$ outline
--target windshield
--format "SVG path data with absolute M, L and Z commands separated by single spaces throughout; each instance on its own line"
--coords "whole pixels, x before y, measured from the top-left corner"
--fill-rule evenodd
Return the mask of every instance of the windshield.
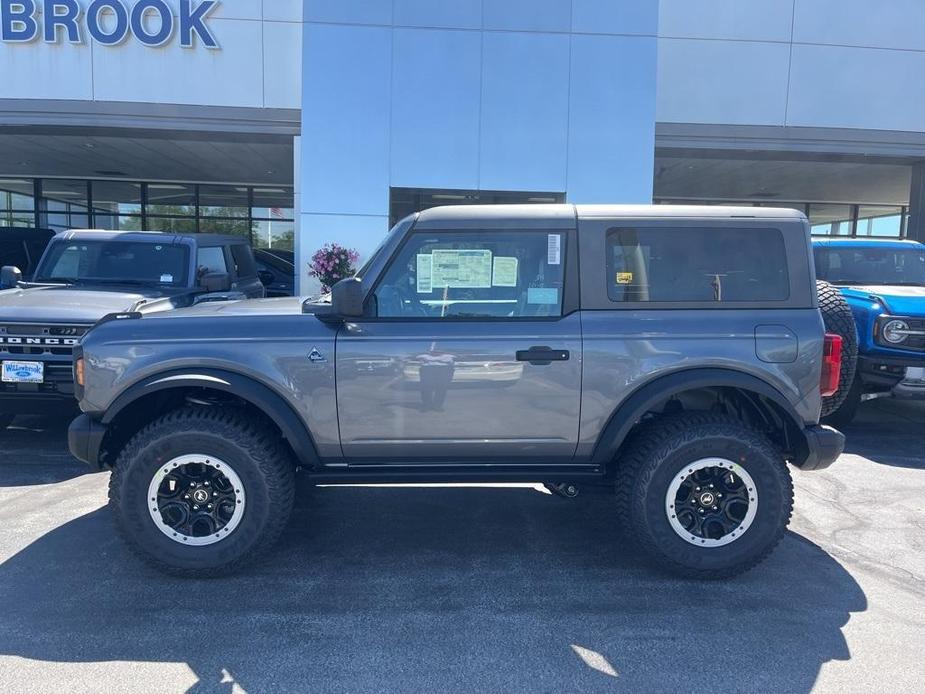
M 925 249 L 899 248 L 884 247 L 880 248 L 823 247 L 814 249 L 817 278 L 838 285 L 892 285 L 925 286 Z
M 375 260 L 390 239 L 397 233 L 402 233 L 414 222 L 414 216 L 409 216 L 396 223 L 382 239 L 378 245 L 360 269 L 357 271 L 356 276 L 362 278 L 364 277 Z
M 52 243 L 35 275 L 34 281 L 40 283 L 79 283 L 172 286 L 187 286 L 190 260 L 188 246 L 176 244 L 112 240 L 86 241 L 73 240 Z

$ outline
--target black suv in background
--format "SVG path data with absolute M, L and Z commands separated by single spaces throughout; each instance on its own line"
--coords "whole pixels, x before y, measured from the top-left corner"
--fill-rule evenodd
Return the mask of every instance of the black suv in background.
M 23 277 L 30 278 L 50 241 L 55 235 L 54 231 L 46 229 L 11 227 L 0 227 L 0 266 L 15 266 L 21 269 Z M 0 289 L 7 288 L 0 285 Z
M 259 278 L 266 288 L 267 297 L 277 297 L 292 296 L 294 292 L 295 270 L 295 260 L 293 251 L 263 248 L 254 250 L 254 254 L 257 265 Z
M 186 236 L 152 232 L 68 231 L 53 238 L 28 282 L 19 267 L 3 266 L 0 281 L 5 289 L 0 294 L 0 426 L 6 428 L 16 414 L 43 414 L 59 408 L 70 409 L 75 406 L 71 352 L 86 332 L 101 319 L 111 314 L 135 312 L 145 314 L 166 311 L 204 302 L 265 297 L 249 243 L 240 237 L 203 234 Z

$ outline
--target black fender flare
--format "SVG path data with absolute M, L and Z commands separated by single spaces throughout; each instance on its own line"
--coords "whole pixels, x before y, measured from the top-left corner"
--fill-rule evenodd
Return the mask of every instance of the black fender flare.
M 803 441 L 794 442 L 806 446 L 804 429 L 806 425 L 786 397 L 776 388 L 762 379 L 744 372 L 721 368 L 697 368 L 675 372 L 655 378 L 641 386 L 618 405 L 598 439 L 592 454 L 592 462 L 599 465 L 609 464 L 633 427 L 645 413 L 672 395 L 695 389 L 713 387 L 731 387 L 753 392 L 765 397 L 779 407 L 788 417 L 795 430 L 800 432 Z M 801 456 L 803 451 L 794 451 Z
M 250 377 L 230 371 L 210 368 L 192 368 L 188 369 L 177 369 L 152 375 L 142 379 L 124 390 L 107 409 L 101 420 L 103 425 L 110 425 L 121 412 L 138 400 L 153 393 L 179 388 L 192 387 L 208 388 L 228 393 L 247 401 L 266 415 L 277 425 L 292 448 L 300 464 L 311 467 L 318 465 L 319 457 L 310 433 L 303 421 L 284 398 L 266 385 Z

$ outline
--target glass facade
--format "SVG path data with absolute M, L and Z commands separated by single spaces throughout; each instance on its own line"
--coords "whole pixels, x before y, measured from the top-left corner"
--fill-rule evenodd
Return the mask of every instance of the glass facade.
M 35 179 L 0 178 L 0 226 L 39 227 L 60 231 L 75 228 L 90 228 L 114 230 L 146 230 L 182 233 L 222 233 L 248 237 L 255 247 L 294 250 L 295 230 L 293 189 L 288 187 L 116 181 L 109 180 Z
M 4 179 L 0 185 L 0 226 L 35 226 L 35 191 L 34 182 L 30 179 Z
M 407 215 L 434 207 L 450 205 L 501 204 L 527 204 L 560 203 L 567 201 L 564 192 L 528 192 L 434 189 L 394 188 L 390 188 L 390 227 Z
M 899 238 L 905 237 L 909 216 L 908 206 L 865 204 L 856 205 L 839 203 L 811 202 L 775 202 L 746 200 L 689 200 L 673 198 L 671 199 L 656 199 L 656 204 L 730 205 L 739 206 L 779 207 L 795 209 L 805 212 L 810 221 L 812 234 L 819 236 L 873 237 Z

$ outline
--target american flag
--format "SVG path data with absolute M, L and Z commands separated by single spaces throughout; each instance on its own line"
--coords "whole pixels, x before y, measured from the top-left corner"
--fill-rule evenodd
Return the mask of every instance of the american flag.
M 271 207 L 270 210 L 270 214 L 272 218 L 282 219 L 284 216 L 282 209 L 278 207 Z

